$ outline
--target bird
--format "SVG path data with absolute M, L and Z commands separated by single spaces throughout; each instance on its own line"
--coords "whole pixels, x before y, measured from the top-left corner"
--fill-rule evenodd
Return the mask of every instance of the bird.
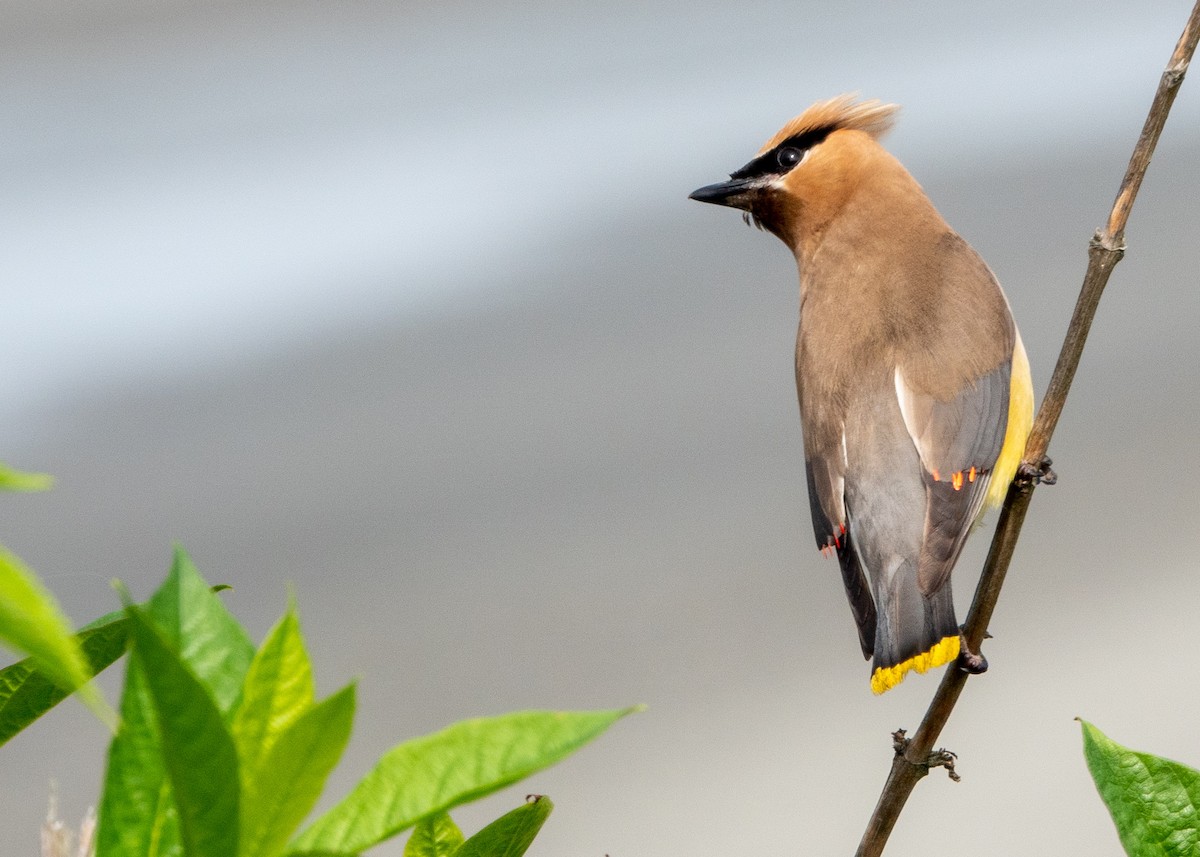
M 876 695 L 894 688 L 912 671 L 920 673 L 953 662 L 970 673 L 987 669 L 986 658 L 968 649 L 955 616 L 950 575 L 968 536 L 986 511 L 1000 506 L 1020 466 L 1033 419 L 1033 389 L 1028 359 L 1006 296 L 982 257 L 948 225 L 913 176 L 879 141 L 893 127 L 898 105 L 844 95 L 814 104 L 787 123 L 730 180 L 698 188 L 689 198 L 742 210 L 744 219 L 780 238 L 794 254 L 799 269 L 800 309 L 795 365 L 808 493 L 817 548 L 837 558 L 864 658 L 871 660 L 870 686 Z

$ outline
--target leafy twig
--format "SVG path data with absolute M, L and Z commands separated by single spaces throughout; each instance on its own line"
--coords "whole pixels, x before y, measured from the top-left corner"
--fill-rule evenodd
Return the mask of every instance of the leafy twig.
M 1023 471 L 1034 474 L 1042 468 L 1048 445 L 1069 392 L 1098 303 L 1112 271 L 1124 254 L 1124 228 L 1175 97 L 1200 38 L 1200 0 L 1196 2 L 1158 86 L 1152 105 L 1105 226 L 1098 230 L 1089 245 L 1089 262 L 1077 303 L 1049 386 L 1037 415 L 1025 451 Z M 892 829 L 914 787 L 930 770 L 931 751 L 967 681 L 968 674 L 952 667 L 947 669 L 915 736 L 898 747 L 889 776 L 856 853 L 857 857 L 874 857 L 881 854 Z M 1019 477 L 1009 490 L 963 631 L 971 651 L 978 651 L 992 616 L 1037 480 Z

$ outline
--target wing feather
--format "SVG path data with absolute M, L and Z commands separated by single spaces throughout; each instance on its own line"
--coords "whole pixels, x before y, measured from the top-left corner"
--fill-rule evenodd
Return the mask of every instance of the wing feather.
M 944 585 L 986 497 L 992 470 L 1004 441 L 1010 393 L 1011 365 L 1010 359 L 963 388 L 947 402 L 911 387 L 899 365 L 895 371 L 896 394 L 905 426 L 917 450 L 923 467 L 927 498 L 925 535 L 919 560 L 918 583 L 925 595 L 932 595 Z
M 844 435 L 836 449 L 826 451 L 827 455 L 815 455 L 805 460 L 811 512 L 817 545 L 823 551 L 835 551 L 838 558 L 845 590 L 856 625 L 864 657 L 869 659 L 873 655 L 877 616 L 871 589 L 852 538 L 844 497 L 845 445 Z

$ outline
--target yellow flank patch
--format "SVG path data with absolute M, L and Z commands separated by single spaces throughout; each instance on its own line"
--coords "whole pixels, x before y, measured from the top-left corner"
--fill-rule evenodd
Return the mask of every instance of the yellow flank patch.
M 919 673 L 923 673 L 930 669 L 938 667 L 957 659 L 960 649 L 960 637 L 956 635 L 944 637 L 930 649 L 891 667 L 881 667 L 876 669 L 871 678 L 871 688 L 876 695 L 881 694 L 901 683 L 908 672 L 914 670 Z
M 1010 398 L 1005 438 L 992 472 L 992 477 L 980 515 L 987 510 L 997 508 L 1002 504 L 1024 454 L 1026 444 L 1033 422 L 1034 393 L 1027 356 L 1018 331 L 1016 338 L 1011 369 Z

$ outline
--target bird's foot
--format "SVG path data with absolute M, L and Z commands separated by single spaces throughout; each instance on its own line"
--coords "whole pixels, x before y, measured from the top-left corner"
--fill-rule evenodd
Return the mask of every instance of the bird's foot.
M 959 669 L 967 673 L 975 675 L 987 672 L 989 665 L 987 659 L 980 653 L 971 650 L 965 637 L 960 628 L 960 651 L 957 663 Z
M 1057 483 L 1057 475 L 1051 467 L 1052 461 L 1049 457 L 1043 456 L 1039 462 L 1035 464 L 1028 462 L 1022 461 L 1018 468 L 1017 475 L 1017 480 L 1026 485 L 1042 484 L 1053 485 Z

